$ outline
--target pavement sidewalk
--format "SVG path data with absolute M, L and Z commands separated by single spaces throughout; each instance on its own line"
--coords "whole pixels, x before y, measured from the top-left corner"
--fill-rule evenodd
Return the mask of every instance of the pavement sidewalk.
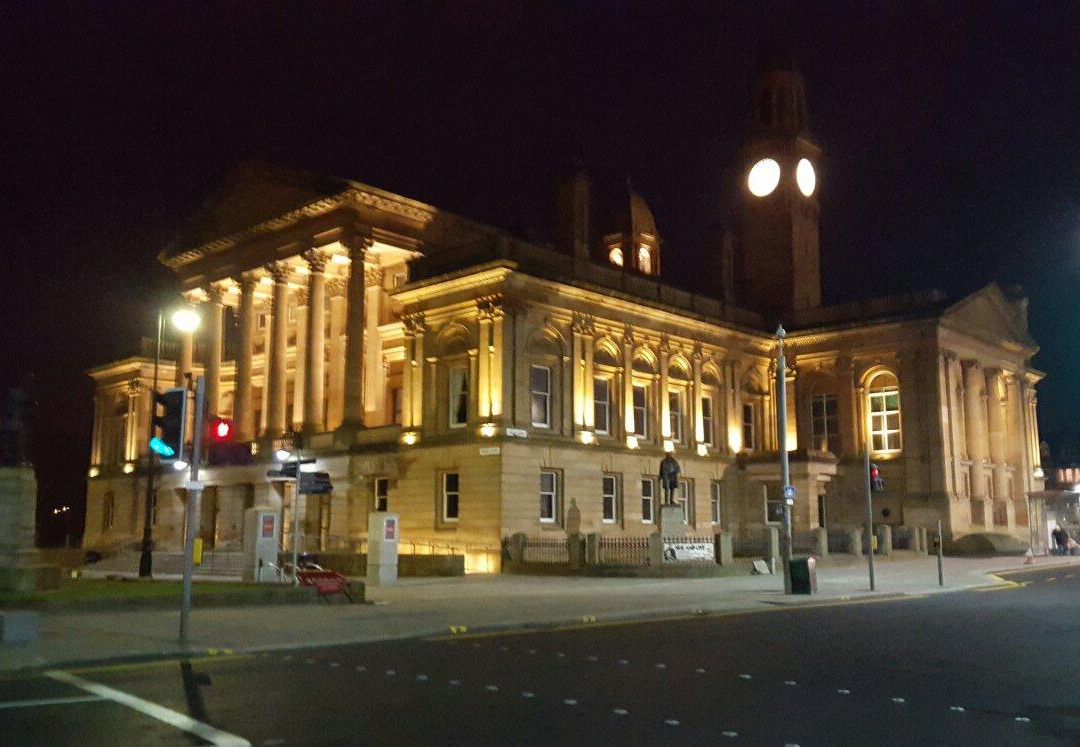
M 193 610 L 191 644 L 186 652 L 199 655 L 332 645 L 492 630 L 510 630 L 711 614 L 775 610 L 779 607 L 860 601 L 961 590 L 1006 582 L 993 576 L 995 572 L 1065 565 L 1080 568 L 1080 558 L 1035 558 L 1035 565 L 1023 565 L 1023 558 L 945 558 L 945 586 L 938 587 L 936 557 L 898 561 L 876 561 L 877 592 L 869 591 L 865 564 L 818 568 L 818 594 L 812 597 L 784 597 L 780 575 L 691 579 L 595 578 L 546 576 L 483 575 L 454 578 L 404 578 L 397 586 L 368 589 L 369 604 L 254 607 Z M 0 645 L 0 673 L 113 661 L 165 658 L 186 653 L 177 644 L 178 611 L 149 610 L 82 614 L 43 614 L 41 639 L 32 643 Z

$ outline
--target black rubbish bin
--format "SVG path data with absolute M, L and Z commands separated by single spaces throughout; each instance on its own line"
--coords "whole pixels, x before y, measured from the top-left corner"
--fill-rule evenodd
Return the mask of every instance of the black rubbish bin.
M 817 592 L 816 569 L 816 561 L 812 556 L 802 558 L 793 558 L 790 562 L 791 589 L 793 594 L 813 594 Z

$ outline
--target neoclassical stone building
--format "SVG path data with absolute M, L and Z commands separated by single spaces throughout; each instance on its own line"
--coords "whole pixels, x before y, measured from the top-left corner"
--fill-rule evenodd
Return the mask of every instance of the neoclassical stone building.
M 740 231 L 717 238 L 715 292 L 693 294 L 663 281 L 664 244 L 645 200 L 628 186 L 602 193 L 580 172 L 560 187 L 554 242 L 538 243 L 363 184 L 260 165 L 243 165 L 211 196 L 179 239 L 158 258 L 177 274 L 184 297 L 203 314 L 197 338 L 186 337 L 161 368 L 166 383 L 205 375 L 209 411 L 235 419 L 240 440 L 252 444 L 250 463 L 207 466 L 199 532 L 212 547 L 239 547 L 244 507 L 270 504 L 291 515 L 293 484 L 266 478 L 275 439 L 291 429 L 304 434 L 304 448 L 335 480 L 333 494 L 300 498 L 305 547 L 350 547 L 363 538 L 371 509 L 399 512 L 405 544 L 452 546 L 467 553 L 471 569 L 497 569 L 500 540 L 515 532 L 557 537 L 571 531 L 639 535 L 654 532 L 660 497 L 655 475 L 663 453 L 672 450 L 681 463 L 690 533 L 751 532 L 780 519 L 775 360 L 777 320 L 788 328 L 786 373 L 796 530 L 865 522 L 860 454 L 869 448 L 888 488 L 874 503 L 878 522 L 932 527 L 940 517 L 952 536 L 992 530 L 1028 537 L 1026 492 L 1041 488 L 1032 355 L 1038 350 L 1027 331 L 1026 299 L 993 284 L 961 300 L 932 292 L 835 306 L 821 306 L 816 165 L 820 150 L 808 135 L 803 78 L 788 66 L 762 72 L 753 89 L 751 127 L 745 150 Z M 97 389 L 85 545 L 98 548 L 140 537 L 153 360 L 144 353 L 91 370 Z M 179 546 L 185 497 L 182 474 L 159 471 L 153 532 L 160 546 Z

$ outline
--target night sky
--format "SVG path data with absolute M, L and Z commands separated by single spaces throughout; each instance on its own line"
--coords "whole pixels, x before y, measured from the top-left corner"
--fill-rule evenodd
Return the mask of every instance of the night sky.
M 1080 281 L 1080 5 L 1074 3 L 838 4 L 547 2 L 350 3 L 0 2 L 0 312 L 0 383 L 11 386 L 35 374 L 40 409 L 34 442 L 44 513 L 57 504 L 81 505 L 89 448 L 92 391 L 85 369 L 133 352 L 139 337 L 152 335 L 156 306 L 172 301 L 169 273 L 156 266 L 155 255 L 235 163 L 254 158 L 355 179 L 496 225 L 546 233 L 553 182 L 577 158 L 594 171 L 629 175 L 653 208 L 663 240 L 664 274 L 670 282 L 692 286 L 708 262 L 699 239 L 710 227 L 733 223 L 737 154 L 746 130 L 748 84 L 761 57 L 774 49 L 793 53 L 806 75 L 812 132 L 826 151 L 821 169 L 821 247 L 827 302 L 931 287 L 962 294 L 992 280 L 1023 284 L 1031 296 L 1031 328 L 1042 349 L 1034 364 L 1050 374 L 1039 390 L 1043 435 L 1070 429 L 1080 404 L 1077 292 Z M 52 539 L 63 531 L 51 521 L 42 534 Z

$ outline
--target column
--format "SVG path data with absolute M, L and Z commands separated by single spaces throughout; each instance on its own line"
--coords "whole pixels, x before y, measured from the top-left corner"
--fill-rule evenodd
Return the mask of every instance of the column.
M 223 343 L 223 309 L 221 289 L 215 286 L 208 286 L 205 290 L 207 302 L 204 306 L 204 322 L 207 326 L 207 339 L 208 347 L 206 365 L 206 412 L 208 416 L 220 415 L 221 370 Z
M 691 410 L 693 421 L 693 444 L 703 444 L 705 440 L 702 400 L 702 362 L 701 347 L 699 343 L 695 347 L 692 357 L 692 385 Z M 716 413 L 713 412 L 714 431 L 716 427 Z
M 1013 491 L 1009 498 L 1014 501 L 1014 511 L 1018 525 L 1027 526 L 1030 519 L 1028 515 L 1026 493 L 1029 489 L 1031 468 L 1026 459 L 1024 449 L 1023 406 L 1018 376 L 1010 374 L 1005 377 L 1005 388 L 1007 407 L 1007 456 L 1009 464 L 1013 469 Z
M 378 266 L 366 270 L 364 275 L 365 295 L 364 321 L 365 325 L 364 364 L 363 374 L 364 384 L 364 408 L 368 418 L 373 418 L 378 422 L 382 422 L 382 415 L 385 411 L 385 369 L 382 362 L 382 345 L 378 329 L 381 319 L 384 271 Z
M 591 319 L 586 321 L 586 325 L 582 340 L 584 358 L 583 383 L 583 405 L 584 425 L 585 429 L 591 432 L 595 430 L 594 387 L 594 327 Z
M 249 273 L 236 278 L 240 290 L 239 309 L 239 348 L 237 352 L 234 407 L 233 416 L 236 424 L 237 440 L 242 443 L 255 439 L 254 411 L 252 393 L 254 336 L 255 330 L 254 293 L 255 280 Z
M 340 425 L 343 417 L 344 369 L 344 353 L 343 338 L 345 318 L 345 310 L 344 283 L 335 278 L 327 282 L 330 295 L 329 308 L 328 381 L 327 430 L 334 429 Z
M 623 356 L 623 406 L 624 412 L 623 419 L 625 436 L 629 437 L 635 433 L 635 424 L 633 402 L 633 375 L 632 371 L 633 361 L 633 348 L 634 342 L 631 329 L 628 325 L 622 338 Z
M 988 499 L 984 467 L 989 458 L 989 447 L 986 424 L 985 378 L 978 360 L 965 360 L 961 362 L 964 385 L 965 414 L 968 456 L 972 462 L 970 469 L 971 521 L 974 528 L 989 528 L 992 524 L 992 512 Z
M 103 418 L 104 399 L 98 391 L 94 396 L 94 412 L 92 436 L 92 443 L 91 466 L 99 466 L 102 462 L 102 447 L 104 416 Z
M 303 254 L 309 268 L 308 283 L 308 306 L 306 340 L 307 344 L 304 386 L 304 414 L 303 425 L 305 434 L 324 431 L 325 355 L 325 269 L 328 257 L 324 252 L 312 249 Z
M 276 437 L 282 435 L 287 430 L 286 415 L 286 360 L 288 329 L 288 287 L 287 283 L 288 273 L 286 266 L 279 262 L 268 264 L 266 269 L 274 281 L 272 301 L 273 305 L 268 390 L 267 436 Z
M 261 397 L 261 405 L 259 423 L 259 433 L 265 433 L 268 427 L 269 403 L 269 388 L 271 360 L 273 341 L 273 313 L 272 302 L 267 301 L 264 306 L 266 318 L 263 333 L 262 380 Z
M 584 382 L 585 378 L 583 344 L 583 320 L 579 314 L 574 314 L 571 324 L 572 387 L 571 400 L 574 415 L 573 420 L 575 431 L 584 428 L 585 421 Z
M 418 354 L 416 343 L 416 338 L 419 325 L 417 315 L 409 314 L 402 317 L 405 346 L 402 379 L 402 429 L 407 430 L 413 428 L 417 423 L 417 409 L 414 405 L 414 400 L 422 395 L 422 388 L 416 386 L 416 371 L 422 371 L 422 355 Z
M 305 407 L 305 388 L 307 361 L 307 330 L 308 308 L 308 289 L 304 288 L 295 292 L 293 301 L 294 315 L 294 369 L 292 393 L 292 415 L 291 419 L 293 426 L 296 430 L 303 430 Z
M 1001 380 L 1002 372 L 1001 368 L 985 369 L 985 377 L 989 450 L 992 463 L 992 476 L 994 488 L 994 497 L 996 501 L 1008 500 L 1007 478 L 1005 466 L 1007 461 L 1006 416 L 1003 386 Z
M 478 392 L 478 416 L 483 421 L 487 421 L 491 414 L 490 375 L 493 347 L 491 340 L 491 316 L 490 309 L 485 305 L 485 301 L 482 299 L 477 302 L 478 328 L 478 351 L 479 351 L 477 388 Z
M 941 351 L 939 358 L 939 378 L 942 391 L 940 418 L 945 436 L 945 461 L 946 467 L 945 474 L 947 491 L 955 496 L 961 489 L 956 479 L 958 454 L 957 445 L 957 419 L 955 404 L 955 388 L 953 379 L 952 362 L 955 357 L 953 353 L 946 351 Z
M 490 372 L 491 382 L 491 417 L 498 419 L 503 415 L 505 394 L 503 385 L 504 375 L 504 368 L 506 364 L 504 338 L 505 313 L 500 301 L 492 306 L 491 323 L 492 347 L 492 360 Z
M 670 347 L 667 336 L 663 336 L 658 347 L 659 355 L 659 381 L 658 386 L 660 422 L 660 432 L 663 439 L 672 439 L 671 429 L 670 406 L 668 394 Z
M 123 460 L 131 461 L 137 458 L 136 437 L 137 428 L 136 417 L 136 400 L 139 390 L 139 383 L 136 378 L 128 382 L 126 389 L 126 413 L 124 421 L 125 429 L 125 442 Z
M 364 319 L 364 278 L 365 274 L 364 261 L 366 249 L 372 245 L 371 239 L 362 235 L 352 235 L 341 241 L 349 251 L 350 266 L 346 302 L 346 341 L 345 364 L 344 425 L 355 428 L 363 425 L 364 406 L 363 385 L 364 352 L 363 347 Z

